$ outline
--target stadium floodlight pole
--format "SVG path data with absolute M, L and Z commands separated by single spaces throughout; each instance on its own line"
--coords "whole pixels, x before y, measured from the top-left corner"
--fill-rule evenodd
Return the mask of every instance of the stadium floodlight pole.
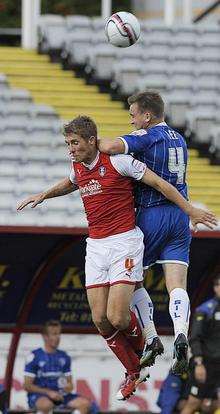
M 184 24 L 188 24 L 192 23 L 192 0 L 183 0 L 183 22 Z
M 26 49 L 35 49 L 37 46 L 37 23 L 40 13 L 41 0 L 22 0 L 22 47 Z
M 175 0 L 165 0 L 164 7 L 164 22 L 166 26 L 172 26 L 173 22 L 174 24 L 175 14 Z
M 106 19 L 110 17 L 112 13 L 112 0 L 101 0 L 101 15 L 103 19 Z

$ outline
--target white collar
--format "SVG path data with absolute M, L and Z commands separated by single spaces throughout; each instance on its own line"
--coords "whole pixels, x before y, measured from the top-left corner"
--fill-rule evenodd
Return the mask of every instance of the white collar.
M 84 166 L 90 170 L 94 168 L 97 163 L 99 159 L 100 151 L 97 151 L 97 153 L 96 158 L 91 162 L 93 163 L 87 164 L 83 162 L 82 163 Z
M 167 123 L 164 121 L 161 122 L 153 126 L 154 127 L 163 126 L 167 126 Z

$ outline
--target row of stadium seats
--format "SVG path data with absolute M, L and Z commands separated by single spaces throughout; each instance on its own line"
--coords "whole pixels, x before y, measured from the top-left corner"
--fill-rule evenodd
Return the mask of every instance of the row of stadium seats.
M 39 119 L 46 119 L 50 120 L 53 119 L 57 119 L 57 115 L 54 109 L 55 108 L 50 107 L 46 105 L 33 104 L 29 103 L 31 102 L 23 103 L 21 107 L 20 103 L 10 102 L 5 102 L 0 98 L 0 116 L 1 122 L 6 116 L 7 120 L 9 118 L 16 118 L 20 120 L 25 120 L 30 118 L 33 119 L 37 117 Z
M 62 198 L 45 203 L 43 208 L 27 209 L 20 213 L 15 210 L 18 202 L 30 195 L 52 186 L 55 182 L 69 175 L 68 155 L 64 145 L 64 139 L 61 133 L 61 121 L 53 107 L 46 105 L 34 103 L 30 92 L 25 89 L 11 88 L 6 74 L 0 74 L 0 129 L 1 133 L 0 148 L 0 225 L 26 225 L 49 226 L 78 226 L 87 226 L 82 204 L 79 194 L 75 193 Z
M 99 40 L 103 38 L 103 32 L 105 23 L 101 17 L 90 18 L 86 16 L 78 15 L 63 17 L 59 15 L 42 15 L 39 20 L 39 45 L 41 52 L 48 52 L 51 50 L 58 50 L 63 47 L 63 43 L 67 43 L 77 39 L 83 42 L 86 40 L 95 45 Z M 216 39 L 216 28 L 212 26 L 196 25 L 198 26 L 178 26 L 170 28 L 160 24 L 152 24 L 148 21 L 140 19 L 142 36 L 141 41 L 145 42 L 150 45 L 155 44 L 159 41 L 164 44 L 173 44 L 175 38 L 175 44 L 198 44 L 202 46 L 209 45 L 215 45 L 219 46 L 219 40 Z
M 15 207 L 18 201 L 35 192 L 37 192 L 52 185 L 69 174 L 69 162 L 67 152 L 63 144 L 63 137 L 60 132 L 61 120 L 51 118 L 50 115 L 43 120 L 43 114 L 39 119 L 32 116 L 33 103 L 30 98 L 33 97 L 36 103 L 54 105 L 56 112 L 64 119 L 70 119 L 79 114 L 79 112 L 93 116 L 99 126 L 100 135 L 103 136 L 103 130 L 107 136 L 116 136 L 128 132 L 129 117 L 121 102 L 112 102 L 108 94 L 100 94 L 96 86 L 86 85 L 83 79 L 77 79 L 70 71 L 63 71 L 59 65 L 50 63 L 47 57 L 15 48 L 7 49 L 7 62 L 5 48 L 0 49 L 1 62 L 0 62 L 0 70 L 8 76 L 6 80 L 12 87 L 27 88 L 26 95 L 23 90 L 10 88 L 8 86 L 7 93 L 0 88 L 1 104 L 5 103 L 9 115 L 9 118 L 4 116 L 4 110 L 1 125 L 4 124 L 4 128 L 1 127 L 1 140 L 0 146 L 0 190 L 4 195 L 2 205 L 0 205 L 1 224 L 6 224 L 7 214 L 6 213 L 8 207 L 10 209 L 10 224 L 63 225 L 63 226 L 69 225 L 86 224 L 81 202 L 77 193 L 63 198 L 57 210 L 57 220 L 55 210 L 53 211 L 53 206 L 49 211 L 51 199 L 43 208 L 31 210 L 30 208 L 21 213 L 16 213 Z M 208 159 L 202 159 L 198 157 L 198 151 L 190 150 L 189 177 L 188 180 L 191 188 L 191 201 L 200 202 L 209 206 L 220 218 L 219 174 L 220 174 L 220 167 L 214 167 L 210 165 Z M 7 118 L 10 119 L 9 113 L 12 108 L 13 116 L 18 116 L 12 123 L 12 117 L 7 124 Z M 25 107 L 23 112 L 16 112 L 19 102 L 23 103 L 21 107 Z M 75 214 L 71 213 L 71 201 L 73 201 Z M 17 119 L 23 117 L 23 112 L 26 112 L 27 119 Z M 27 105 L 29 101 L 30 111 L 27 111 Z M 70 217 L 70 221 L 67 223 L 67 217 Z M 58 200 L 54 200 L 54 206 Z M 65 200 L 67 203 L 64 210 Z M 70 203 L 67 201 L 68 198 L 71 200 Z
M 95 120 L 99 128 L 99 133 L 103 136 L 112 137 L 126 132 L 129 122 L 129 117 L 127 112 L 123 108 L 123 103 L 119 102 L 113 102 L 108 94 L 100 94 L 97 86 L 91 85 L 87 86 L 83 79 L 78 79 L 69 71 L 63 71 L 59 64 L 51 64 L 47 56 L 38 55 L 33 52 L 27 52 L 17 48 L 0 48 L 0 70 L 6 74 L 8 80 L 13 87 L 20 88 L 26 88 L 31 94 L 34 100 L 38 104 L 46 104 L 54 107 L 59 116 L 64 120 L 69 120 L 80 114 L 86 114 L 92 116 Z M 17 120 L 15 122 L 17 130 L 28 131 L 37 129 L 43 131 L 48 130 L 47 124 L 57 133 L 60 128 L 60 122 L 55 119 L 48 124 L 42 116 L 38 123 L 34 119 L 29 117 L 25 122 L 18 119 L 23 116 L 17 114 Z M 7 124 L 7 119 L 2 124 L 2 129 L 6 132 L 14 128 L 12 123 Z M 5 103 L 5 97 L 3 99 Z
M 162 93 L 166 102 L 166 114 L 169 121 L 174 127 L 185 129 L 189 137 L 201 145 L 212 143 L 217 154 L 220 148 L 219 137 L 220 113 L 219 84 L 220 86 L 220 26 L 203 24 L 186 26 L 176 26 L 169 28 L 161 24 L 153 25 L 144 20 L 141 21 L 142 31 L 138 43 L 132 47 L 123 49 L 114 47 L 107 43 L 104 33 L 104 21 L 99 18 L 90 18 L 83 16 L 68 16 L 64 18 L 59 16 L 43 15 L 39 23 L 39 32 L 46 42 L 47 46 L 45 50 L 52 55 L 54 50 L 58 51 L 64 67 L 78 70 L 91 83 L 103 84 L 107 82 L 114 95 L 125 97 L 135 92 L 147 89 L 156 89 Z M 61 26 L 64 34 L 56 45 L 55 37 L 51 41 L 51 33 L 59 32 Z

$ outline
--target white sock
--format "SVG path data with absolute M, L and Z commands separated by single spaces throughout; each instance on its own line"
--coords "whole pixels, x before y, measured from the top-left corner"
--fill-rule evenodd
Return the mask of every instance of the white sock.
M 173 322 L 174 328 L 175 340 L 179 334 L 182 333 L 187 337 L 188 333 L 189 322 L 190 312 L 190 303 L 189 299 L 188 294 L 183 288 L 176 288 L 171 291 L 170 296 L 169 308 L 169 312 Z
M 134 291 L 131 303 L 131 308 L 135 313 L 141 327 L 144 336 L 148 344 L 151 344 L 154 338 L 158 336 L 155 327 L 153 319 L 153 311 L 154 309 L 153 304 L 149 295 L 144 287 L 142 287 Z

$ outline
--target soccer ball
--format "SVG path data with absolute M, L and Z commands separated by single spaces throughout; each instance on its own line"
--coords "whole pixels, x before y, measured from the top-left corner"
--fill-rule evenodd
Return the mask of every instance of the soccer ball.
M 140 35 L 140 24 L 138 20 L 132 13 L 126 12 L 119 12 L 112 15 L 108 20 L 105 27 L 105 31 L 108 41 L 113 45 L 117 47 L 124 47 L 122 48 L 128 47 L 134 44 L 138 39 Z

